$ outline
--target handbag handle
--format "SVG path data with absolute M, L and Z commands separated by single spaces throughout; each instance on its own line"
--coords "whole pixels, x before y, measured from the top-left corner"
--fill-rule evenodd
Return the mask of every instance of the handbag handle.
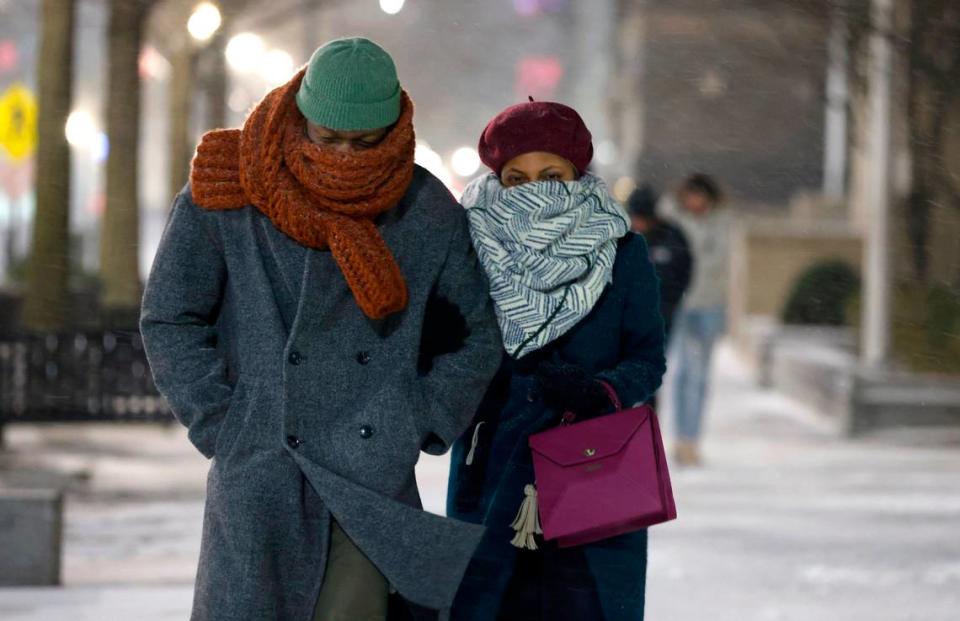
M 611 384 L 604 380 L 598 380 L 600 384 L 604 387 L 610 399 L 611 403 L 617 411 L 621 411 L 623 408 L 621 401 L 617 393 L 614 389 Z
M 604 388 L 612 405 L 613 405 L 616 411 L 620 411 L 623 409 L 621 400 L 611 384 L 603 380 L 597 380 Z M 561 418 L 561 426 L 574 422 L 577 414 L 571 411 L 565 411 Z

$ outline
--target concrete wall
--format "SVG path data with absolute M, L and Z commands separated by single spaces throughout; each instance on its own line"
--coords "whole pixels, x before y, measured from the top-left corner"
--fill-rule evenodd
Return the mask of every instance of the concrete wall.
M 858 269 L 861 264 L 862 249 L 860 237 L 846 225 L 835 223 L 797 223 L 786 220 L 744 223 L 735 230 L 731 247 L 731 264 L 729 322 L 731 332 L 736 336 L 747 316 L 760 315 L 779 316 L 796 278 L 813 263 L 825 259 L 842 259 Z
M 869 369 L 859 364 L 856 356 L 842 344 L 811 338 L 801 329 L 789 328 L 771 343 L 771 351 L 766 361 L 769 367 L 765 372 L 773 388 L 833 420 L 842 434 L 852 436 L 883 428 L 932 426 L 939 427 L 960 425 L 960 382 L 947 377 L 894 372 L 889 370 Z
M 0 489 L 0 586 L 54 586 L 60 584 L 63 521 L 62 516 L 63 504 L 61 492 L 54 490 Z

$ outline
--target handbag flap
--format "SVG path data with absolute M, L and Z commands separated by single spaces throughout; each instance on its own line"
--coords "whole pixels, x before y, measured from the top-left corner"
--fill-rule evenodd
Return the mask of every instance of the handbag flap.
M 606 458 L 621 452 L 637 431 L 649 418 L 651 410 L 648 405 L 641 407 L 625 410 L 579 423 L 559 427 L 531 435 L 529 439 L 529 445 L 533 451 L 561 466 L 573 466 Z

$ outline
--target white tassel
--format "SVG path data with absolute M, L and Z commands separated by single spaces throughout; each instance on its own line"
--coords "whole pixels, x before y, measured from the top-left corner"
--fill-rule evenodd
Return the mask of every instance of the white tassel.
M 517 548 L 533 550 L 537 550 L 535 535 L 543 533 L 539 519 L 536 487 L 530 483 L 524 487 L 525 497 L 516 517 L 511 525 L 517 532 L 511 542 Z
M 480 421 L 475 427 L 472 437 L 471 447 L 466 457 L 465 465 L 469 466 L 473 464 L 474 459 L 475 455 L 475 451 L 478 444 L 479 438 L 479 434 L 480 426 L 487 421 Z

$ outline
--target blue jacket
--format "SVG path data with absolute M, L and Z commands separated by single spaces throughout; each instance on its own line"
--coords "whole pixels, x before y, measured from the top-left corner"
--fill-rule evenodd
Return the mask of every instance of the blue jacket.
M 505 358 L 479 409 L 470 432 L 454 444 L 448 498 L 448 515 L 488 527 L 459 591 L 453 612 L 453 619 L 487 620 L 517 618 L 501 606 L 519 551 L 509 543 L 514 533 L 510 526 L 523 498 L 523 487 L 534 479 L 528 436 L 557 424 L 562 413 L 546 408 L 532 373 L 538 362 L 548 360 L 577 365 L 613 386 L 624 405 L 647 401 L 660 385 L 665 370 L 663 321 L 660 314 L 659 283 L 642 237 L 630 233 L 620 241 L 612 280 L 594 308 L 574 329 L 542 350 L 516 360 Z M 638 620 L 643 618 L 646 560 L 646 531 L 642 531 L 559 552 L 548 545 L 544 553 L 551 555 L 550 563 L 558 575 L 571 575 L 569 581 L 556 587 L 581 592 L 578 602 L 570 603 L 569 592 L 561 600 L 569 603 L 566 609 L 549 613 L 553 621 L 568 619 Z M 465 462 L 475 436 L 477 441 L 470 467 Z

